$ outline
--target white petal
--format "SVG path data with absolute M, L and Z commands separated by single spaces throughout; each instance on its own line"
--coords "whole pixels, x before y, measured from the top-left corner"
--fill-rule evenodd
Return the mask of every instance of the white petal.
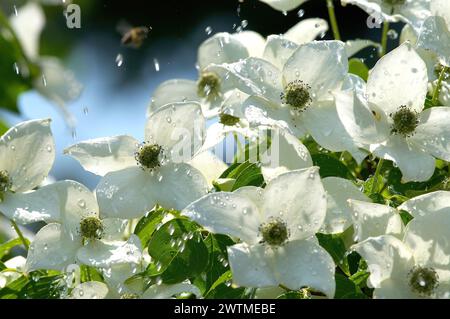
M 221 159 L 212 153 L 208 151 L 204 151 L 194 157 L 189 163 L 193 167 L 200 171 L 207 181 L 209 186 L 212 186 L 213 181 L 219 178 L 221 175 L 228 167 Z
M 260 0 L 260 1 L 265 3 L 272 7 L 273 8 L 279 11 L 283 11 L 283 12 L 292 10 L 296 8 L 308 0 Z
M 147 142 L 155 143 L 161 146 L 173 160 L 180 160 L 180 155 L 182 160 L 189 161 L 192 157 L 202 146 L 205 137 L 206 121 L 203 116 L 200 104 L 193 102 L 181 102 L 166 105 L 149 115 L 145 130 L 145 138 Z M 173 149 L 174 153 L 171 152 Z
M 122 135 L 123 136 L 118 136 L 102 138 L 98 138 L 81 142 L 71 146 L 64 150 L 64 153 L 69 155 L 79 161 L 83 168 L 88 171 L 98 175 L 103 176 L 107 173 L 119 170 L 136 165 L 134 154 L 138 148 L 139 142 L 130 136 Z
M 401 237 L 403 230 L 403 223 L 398 211 L 390 206 L 351 199 L 348 204 L 351 210 L 355 232 L 354 241 L 363 241 L 370 237 L 375 237 L 385 235 L 392 235 L 399 238 Z
M 374 17 L 373 23 L 381 23 L 384 21 L 393 22 L 397 22 L 401 19 L 404 18 L 397 14 L 393 13 L 398 10 L 393 9 L 391 5 L 383 3 L 383 0 L 340 0 L 343 6 L 350 4 L 356 5 Z
M 264 59 L 271 63 L 279 69 L 282 69 L 284 65 L 289 58 L 298 47 L 296 43 L 286 39 L 282 36 L 278 35 L 271 35 L 268 36 L 263 55 Z
M 194 101 L 199 102 L 199 98 L 197 94 L 197 84 L 195 81 L 183 79 L 172 79 L 163 82 L 157 87 L 153 93 L 151 103 L 148 110 L 148 114 L 154 111 L 167 104 L 178 102 L 189 101 Z
M 82 246 L 81 239 L 71 240 L 68 236 L 64 234 L 64 230 L 60 224 L 53 223 L 45 226 L 39 230 L 30 246 L 27 257 L 26 270 L 28 272 L 41 269 L 54 270 L 64 270 L 65 267 L 71 264 L 75 263 L 75 257 L 77 250 Z
M 271 218 L 280 218 L 285 221 L 290 232 L 290 240 L 306 238 L 313 236 L 321 227 L 325 218 L 326 212 L 326 195 L 318 173 L 318 167 L 312 167 L 282 174 L 268 183 L 263 194 L 264 202 L 262 210 L 265 221 Z
M 12 190 L 16 192 L 23 192 L 37 187 L 45 178 L 48 174 L 52 166 L 55 156 L 55 146 L 53 137 L 50 128 L 50 119 L 43 120 L 33 120 L 20 123 L 9 129 L 0 139 L 0 170 L 6 170 L 12 182 Z
M 111 241 L 112 240 L 124 240 L 125 234 L 124 234 L 126 229 L 129 225 L 130 221 L 125 219 L 113 218 L 104 218 L 106 219 L 102 219 L 102 224 L 103 228 L 102 239 Z
M 439 212 L 445 211 L 450 208 L 450 192 L 446 191 L 437 191 L 415 197 L 408 200 L 398 207 L 398 209 L 407 211 L 414 217 L 424 216 L 428 214 L 441 213 Z
M 450 208 L 439 212 L 417 217 L 410 221 L 405 232 L 404 242 L 412 251 L 417 264 L 440 268 L 449 269 L 450 263 L 450 244 L 448 239 L 450 238 Z
M 406 245 L 402 241 L 395 237 L 388 235 L 370 238 L 356 245 L 352 246 L 352 250 L 356 251 L 366 260 L 370 274 L 368 281 L 369 287 L 385 289 L 384 294 L 388 294 L 391 296 L 398 294 L 402 295 L 402 290 L 404 290 L 404 283 L 406 280 L 408 272 L 413 268 L 414 264 L 412 253 Z M 403 294 L 407 295 L 409 291 L 404 291 Z M 378 297 L 384 297 L 381 292 Z M 393 284 L 390 280 L 396 281 Z M 391 290 L 397 290 L 397 293 Z
M 277 286 L 278 283 L 273 270 L 273 250 L 264 245 L 258 244 L 251 246 L 244 244 L 238 244 L 227 248 L 228 258 L 233 276 L 233 283 L 240 286 L 249 287 L 266 287 Z
M 360 51 L 370 46 L 372 46 L 379 49 L 381 48 L 379 44 L 370 40 L 357 39 L 355 40 L 350 40 L 345 42 L 347 57 L 351 57 Z
M 78 250 L 77 255 L 77 259 L 82 263 L 92 267 L 105 268 L 118 264 L 124 264 L 128 263 L 139 264 L 142 258 L 142 249 L 140 240 L 136 235 L 132 235 L 128 241 L 117 241 L 105 242 L 97 240 L 92 241 Z
M 310 42 L 314 40 L 318 37 L 324 35 L 328 30 L 328 24 L 326 20 L 318 18 L 311 18 L 302 20 L 292 27 L 284 34 L 284 38 L 293 42 L 300 45 Z
M 10 23 L 24 51 L 28 58 L 33 59 L 37 58 L 39 55 L 39 41 L 41 32 L 45 24 L 45 16 L 41 6 L 32 2 L 20 7 L 17 11 L 17 15 L 12 15 L 10 19 Z
M 280 103 L 281 101 L 280 95 L 283 91 L 282 87 L 281 72 L 272 64 L 262 59 L 251 57 L 236 63 L 217 65 L 211 65 L 206 69 L 220 75 L 220 76 L 225 81 L 222 81 L 222 90 L 226 92 L 233 89 L 238 89 L 247 94 L 262 96 L 275 102 Z
M 234 191 L 233 193 L 245 196 L 246 197 L 252 201 L 259 210 L 260 212 L 263 202 L 263 188 L 252 186 L 243 186 Z
M 242 31 L 240 32 L 234 33 L 232 36 L 236 39 L 240 41 L 247 49 L 249 56 L 258 57 L 262 56 L 265 44 L 265 39 L 259 33 L 252 31 Z
M 291 289 L 296 290 L 302 287 L 309 287 L 314 290 L 322 292 L 329 298 L 333 298 L 335 291 L 335 265 L 331 257 L 326 250 L 317 244 L 309 241 L 298 240 L 296 241 L 290 241 L 285 245 L 274 250 L 275 266 L 275 274 L 278 282 Z
M 327 195 L 327 212 L 324 224 L 321 232 L 326 233 L 342 233 L 353 224 L 351 213 L 347 203 L 348 199 L 354 199 L 367 202 L 371 200 L 361 192 L 355 184 L 348 180 L 336 177 L 328 177 L 321 180 Z
M 170 299 L 174 295 L 182 293 L 190 293 L 194 294 L 198 298 L 202 296 L 202 295 L 199 289 L 195 286 L 191 284 L 183 283 L 171 285 L 155 285 L 151 286 L 148 290 L 146 290 L 142 296 L 142 299 Z
M 426 181 L 433 175 L 435 167 L 435 159 L 430 155 L 424 152 L 417 147 L 407 142 L 405 138 L 398 136 L 391 136 L 388 141 L 382 144 L 372 145 L 371 148 L 372 153 L 378 157 L 390 160 L 397 164 L 402 173 L 402 180 L 406 182 L 409 181 Z
M 375 104 L 387 114 L 394 113 L 403 105 L 407 106 L 418 112 L 422 111 L 427 91 L 427 87 L 428 79 L 426 66 L 424 62 L 410 44 L 406 42 L 380 59 L 370 73 L 367 84 L 367 91 L 369 102 Z
M 436 157 L 450 162 L 450 129 L 449 125 L 450 117 L 450 108 L 446 107 L 433 107 L 421 112 L 419 119 L 419 124 L 415 131 L 415 133 L 411 138 L 417 145 Z
M 105 283 L 96 281 L 90 281 L 79 284 L 75 287 L 70 294 L 69 299 L 106 299 L 108 295 L 109 291 L 108 287 Z
M 432 0 L 430 4 L 430 8 L 432 15 L 440 16 L 444 18 L 445 19 L 447 24 L 450 26 L 450 5 L 448 1 L 444 0 Z
M 339 41 L 314 41 L 300 46 L 287 61 L 283 70 L 283 74 L 286 84 L 298 80 L 302 81 L 311 87 L 311 91 L 315 100 L 331 99 L 330 91 L 340 88 L 348 71 L 348 63 L 344 44 Z
M 311 156 L 307 148 L 296 137 L 285 131 L 279 130 L 272 130 L 271 142 L 269 150 L 265 152 L 261 155 L 262 171 L 266 182 L 287 171 L 311 167 L 313 164 Z
M 209 194 L 192 203 L 183 210 L 182 214 L 197 222 L 211 232 L 225 234 L 239 238 L 244 242 L 251 244 L 258 242 L 258 229 L 261 224 L 261 217 L 258 208 L 251 199 L 241 194 L 236 193 L 219 192 Z
M 203 42 L 198 49 L 198 63 L 201 70 L 205 69 L 208 65 L 213 64 L 232 63 L 247 58 L 249 54 L 244 44 L 229 33 L 218 33 Z
M 425 19 L 431 15 L 430 8 L 430 0 L 416 0 L 414 1 L 408 1 L 403 5 L 399 8 L 399 12 L 406 22 L 412 26 L 416 32 L 419 32 Z M 450 7 L 447 8 L 450 10 Z

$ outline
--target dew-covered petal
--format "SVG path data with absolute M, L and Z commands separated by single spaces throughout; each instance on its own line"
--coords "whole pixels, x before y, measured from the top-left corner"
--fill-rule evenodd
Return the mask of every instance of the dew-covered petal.
M 125 135 L 120 136 L 106 137 L 93 139 L 81 142 L 64 149 L 64 153 L 76 159 L 82 165 L 84 169 L 97 175 L 103 176 L 109 172 L 116 171 L 132 166 L 136 166 L 135 153 L 138 148 L 139 142 L 131 136 Z
M 278 282 L 273 271 L 274 263 L 274 251 L 267 246 L 259 244 L 254 245 L 238 244 L 227 248 L 229 262 L 233 277 L 233 283 L 239 286 L 248 287 L 256 287 L 254 288 L 277 286 Z
M 22 122 L 9 129 L 0 139 L 0 170 L 6 170 L 12 182 L 12 191 L 17 192 L 23 192 L 37 187 L 47 176 L 52 167 L 55 156 L 55 145 L 50 126 L 51 120 L 46 119 L 42 120 L 34 120 Z
M 355 233 L 354 240 L 357 241 L 363 241 L 370 237 L 375 237 L 385 235 L 392 235 L 399 238 L 401 237 L 403 230 L 403 223 L 399 213 L 396 209 L 386 205 L 367 202 L 354 199 L 350 199 L 348 205 L 351 211 L 351 217 L 353 221 Z
M 431 16 L 425 20 L 422 27 L 417 44 L 418 47 L 435 52 L 439 57 L 441 64 L 448 66 L 450 66 L 450 25 L 448 25 L 443 17 L 439 16 Z
M 344 6 L 348 4 L 356 5 L 374 17 L 371 21 L 375 24 L 376 23 L 382 23 L 383 21 L 392 22 L 397 22 L 401 20 L 406 20 L 401 15 L 397 14 L 398 10 L 390 5 L 388 4 L 384 4 L 382 0 L 341 0 L 342 5 Z
M 289 58 L 298 47 L 297 44 L 279 35 L 271 35 L 268 36 L 263 55 L 264 59 L 271 63 L 279 69 L 282 69 L 284 65 Z
M 417 145 L 436 157 L 450 162 L 450 107 L 434 107 L 423 111 L 419 117 L 419 124 L 416 129 L 414 134 L 411 138 Z
M 195 221 L 211 232 L 229 235 L 233 237 L 239 238 L 244 242 L 251 244 L 257 243 L 259 241 L 258 237 L 259 227 L 262 221 L 258 208 L 251 199 L 244 195 L 237 193 L 218 192 L 209 194 L 203 197 L 189 205 L 182 211 L 182 215 L 186 216 Z
M 321 227 L 325 218 L 327 201 L 325 191 L 321 182 L 317 166 L 285 173 L 270 181 L 266 187 L 263 195 L 264 201 L 262 211 L 265 220 L 272 218 L 280 218 L 286 223 L 290 233 L 289 240 L 302 239 L 313 236 Z
M 103 241 L 95 240 L 90 242 L 78 250 L 77 255 L 77 259 L 82 263 L 91 267 L 104 268 L 119 264 L 125 264 L 129 263 L 136 264 L 140 264 L 142 257 L 142 249 L 140 240 L 136 235 L 132 235 L 127 241 Z
M 310 18 L 302 20 L 292 27 L 284 34 L 284 38 L 295 43 L 299 45 L 304 44 L 310 42 L 314 40 L 318 37 L 324 35 L 328 30 L 328 24 L 326 20 L 318 18 Z
M 70 294 L 69 299 L 107 299 L 109 292 L 109 288 L 105 283 L 97 281 L 89 281 L 80 284 L 75 287 Z
M 283 69 L 284 85 L 294 81 L 299 80 L 311 87 L 311 92 L 313 100 L 324 100 L 332 98 L 330 92 L 341 87 L 348 70 L 348 63 L 344 44 L 340 41 L 314 41 L 300 46 L 292 55 L 285 64 Z
M 296 8 L 308 0 L 260 0 L 260 1 L 265 3 L 277 10 L 280 11 L 284 12 L 292 10 Z
M 249 56 L 248 50 L 244 44 L 232 35 L 228 33 L 222 32 L 223 33 L 218 33 L 204 41 L 199 47 L 198 52 L 198 64 L 201 71 L 211 64 L 233 63 L 246 58 Z
M 58 270 L 62 271 L 68 265 L 75 263 L 75 258 L 77 251 L 82 245 L 80 237 L 72 241 L 65 233 L 62 225 L 56 223 L 52 223 L 45 226 L 39 230 L 29 248 L 25 270 L 28 272 L 41 269 L 52 270 Z
M 148 110 L 148 114 L 154 111 L 167 104 L 179 102 L 190 101 L 201 102 L 197 94 L 197 84 L 195 81 L 184 79 L 172 79 L 162 82 L 154 91 L 152 97 L 151 103 Z
M 266 61 L 259 58 L 251 57 L 241 61 L 231 64 L 211 65 L 206 69 L 220 75 L 223 80 L 221 84 L 221 90 L 225 92 L 234 89 L 238 89 L 245 93 L 252 95 L 262 96 L 272 101 L 281 102 L 280 95 L 282 92 L 282 78 L 281 73 L 277 67 Z
M 437 213 L 430 213 L 423 216 L 417 217 L 410 221 L 406 229 L 404 239 L 405 244 L 408 245 L 413 253 L 416 263 L 422 265 L 433 267 L 449 269 L 450 263 L 450 210 L 446 209 Z
M 367 202 L 371 200 L 359 190 L 358 187 L 349 180 L 337 177 L 327 177 L 322 180 L 323 186 L 327 194 L 327 211 L 325 220 L 321 230 L 321 232 L 331 234 L 344 232 L 349 227 L 353 224 L 350 208 L 348 206 L 348 200 L 351 199 Z
M 129 225 L 130 221 L 126 219 L 114 218 L 104 218 L 106 219 L 102 219 L 102 224 L 103 230 L 102 235 L 102 239 L 107 240 L 124 240 L 125 234 L 124 234 L 126 229 Z
M 163 147 L 168 156 L 174 160 L 189 161 L 201 148 L 205 138 L 205 133 L 206 121 L 202 113 L 200 104 L 193 102 L 179 102 L 165 105 L 149 115 L 146 125 L 145 132 L 145 141 L 151 143 L 155 143 Z
M 141 298 L 144 299 L 171 299 L 175 295 L 182 293 L 189 293 L 194 294 L 199 299 L 202 295 L 199 289 L 194 285 L 186 283 L 178 283 L 180 284 L 168 285 L 154 285 L 145 291 Z
M 380 59 L 371 71 L 367 83 L 367 92 L 369 102 L 376 105 L 388 115 L 397 111 L 403 105 L 409 107 L 413 110 L 420 112 L 423 108 L 427 92 L 428 78 L 426 65 L 410 43 L 406 42 L 401 45 Z
M 413 268 L 414 264 L 414 259 L 411 250 L 399 239 L 390 235 L 384 235 L 382 236 L 369 238 L 362 242 L 352 246 L 352 250 L 361 255 L 367 263 L 370 274 L 368 281 L 368 287 L 377 288 L 387 287 L 387 293 L 392 294 L 396 294 L 389 291 L 396 289 L 402 290 L 405 285 L 396 283 L 404 283 L 409 270 Z M 395 284 L 388 281 L 395 280 Z M 379 297 L 384 297 L 381 293 Z
M 229 167 L 219 157 L 209 151 L 204 151 L 195 156 L 189 163 L 189 164 L 202 173 L 206 180 L 208 184 L 208 186 L 212 187 L 213 182 L 221 176 L 221 174 Z
M 246 47 L 249 54 L 249 56 L 258 57 L 262 56 L 265 44 L 265 39 L 259 33 L 252 31 L 242 31 L 233 34 L 233 37 L 238 40 Z
M 263 188 L 254 186 L 242 186 L 244 187 L 239 187 L 237 190 L 233 191 L 233 193 L 245 196 L 246 197 L 252 201 L 259 210 L 259 212 L 263 203 L 263 196 L 262 198 L 263 192 Z
M 450 191 L 437 191 L 415 197 L 408 200 L 398 207 L 398 209 L 407 211 L 409 213 L 414 217 L 419 217 L 424 216 L 428 214 L 440 213 L 445 211 L 450 210 Z
M 433 175 L 435 168 L 435 158 L 423 151 L 411 143 L 408 143 L 405 138 L 395 135 L 390 137 L 387 141 L 382 144 L 371 145 L 371 151 L 375 156 L 393 161 L 399 168 L 402 173 L 402 179 L 404 182 L 413 181 L 426 181 Z
M 275 275 L 277 282 L 293 290 L 297 290 L 302 287 L 309 287 L 316 291 L 322 292 L 329 298 L 333 298 L 335 291 L 335 265 L 333 260 L 326 250 L 322 248 L 319 244 L 310 241 L 302 240 L 289 241 L 286 245 L 274 249 L 275 269 Z
M 399 12 L 402 17 L 404 17 L 404 21 L 411 25 L 416 32 L 420 31 L 422 26 L 425 19 L 431 15 L 430 8 L 430 0 L 415 0 L 413 1 L 407 1 L 399 8 Z M 447 9 L 450 10 L 450 7 Z
M 266 182 L 287 171 L 311 167 L 313 164 L 311 156 L 307 148 L 294 136 L 287 131 L 277 130 L 272 130 L 270 148 L 262 154 L 260 158 L 262 165 L 261 169 Z
M 379 49 L 381 48 L 380 44 L 370 40 L 364 39 L 357 39 L 355 40 L 349 40 L 345 42 L 346 53 L 348 57 L 351 57 L 360 51 L 366 48 L 371 46 L 376 48 Z

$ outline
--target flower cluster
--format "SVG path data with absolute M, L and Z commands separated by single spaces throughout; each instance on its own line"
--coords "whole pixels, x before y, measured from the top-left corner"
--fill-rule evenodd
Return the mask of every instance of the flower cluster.
M 0 211 L 10 219 L 19 237 L 0 246 L 0 261 L 14 246 L 23 245 L 27 250 L 26 258 L 17 256 L 0 263 L 0 296 L 35 297 L 30 281 L 44 283 L 46 297 L 73 298 L 230 298 L 450 298 L 450 193 L 447 189 L 450 166 L 450 77 L 450 8 L 448 0 L 415 1 L 387 0 L 341 0 L 382 16 L 384 23 L 405 21 L 400 45 L 388 54 L 383 40 L 379 59 L 368 74 L 360 71 L 366 65 L 352 56 L 364 46 L 359 41 L 317 40 L 328 28 L 326 20 L 306 18 L 282 35 L 261 36 L 255 32 L 217 33 L 202 43 L 198 50 L 198 80 L 175 79 L 164 82 L 155 90 L 148 110 L 143 141 L 124 135 L 87 140 L 68 147 L 63 153 L 77 160 L 85 170 L 102 177 L 93 192 L 80 183 L 68 180 L 44 184 L 55 158 L 55 147 L 49 120 L 31 120 L 14 126 L 0 138 Z M 29 243 L 18 225 L 46 222 Z M 263 0 L 278 10 L 291 10 L 305 1 Z M 232 135 L 234 140 L 231 162 L 216 153 Z

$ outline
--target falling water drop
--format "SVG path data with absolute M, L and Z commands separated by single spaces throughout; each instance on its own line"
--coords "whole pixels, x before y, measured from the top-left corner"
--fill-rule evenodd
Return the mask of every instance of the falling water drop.
M 119 53 L 116 57 L 116 60 L 115 61 L 117 66 L 120 67 L 123 65 L 123 55 Z

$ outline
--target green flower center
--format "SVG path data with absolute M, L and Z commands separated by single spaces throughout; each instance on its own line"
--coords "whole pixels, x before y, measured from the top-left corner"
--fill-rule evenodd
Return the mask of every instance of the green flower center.
M 435 290 L 439 284 L 439 280 L 438 275 L 433 268 L 428 268 L 416 266 L 409 272 L 409 284 L 412 291 L 420 295 L 425 296 L 430 296 Z
M 403 105 L 399 109 L 398 111 L 390 115 L 393 120 L 393 124 L 391 130 L 391 134 L 398 134 L 407 137 L 413 135 L 415 130 L 419 124 L 417 112 L 410 110 L 407 106 Z
M 145 142 L 135 154 L 135 158 L 137 162 L 141 167 L 149 169 L 153 169 L 160 166 L 161 164 L 162 147 L 156 144 L 145 144 Z
M 132 293 L 125 293 L 121 295 L 120 298 L 121 299 L 139 299 L 139 295 Z
M 289 236 L 289 232 L 287 226 L 285 222 L 279 218 L 272 218 L 266 223 L 260 224 L 259 230 L 263 238 L 261 242 L 266 243 L 272 246 L 279 246 L 285 243 Z
M 237 124 L 240 120 L 240 118 L 234 116 L 229 114 L 224 113 L 220 113 L 219 116 L 219 123 L 220 123 L 227 126 L 233 126 Z
M 103 225 L 101 220 L 97 217 L 91 216 L 93 217 L 87 217 L 81 220 L 80 225 L 80 232 L 83 237 L 83 238 L 92 239 L 101 239 L 103 235 Z
M 0 202 L 2 201 L 5 193 L 10 190 L 11 186 L 11 181 L 9 175 L 9 173 L 5 170 L 1 170 L 0 173 Z
M 406 2 L 406 0 L 383 0 L 383 3 L 389 5 L 393 6 L 400 5 L 404 5 Z
M 311 98 L 310 91 L 311 87 L 307 84 L 299 80 L 291 82 L 286 86 L 284 93 L 281 94 L 281 98 L 284 103 L 289 105 L 293 108 L 298 111 L 304 111 L 308 107 L 312 100 Z
M 218 76 L 214 73 L 210 72 L 205 72 L 203 73 L 202 73 L 197 83 L 197 93 L 199 97 L 207 98 L 208 99 L 213 99 L 220 94 L 220 80 Z

